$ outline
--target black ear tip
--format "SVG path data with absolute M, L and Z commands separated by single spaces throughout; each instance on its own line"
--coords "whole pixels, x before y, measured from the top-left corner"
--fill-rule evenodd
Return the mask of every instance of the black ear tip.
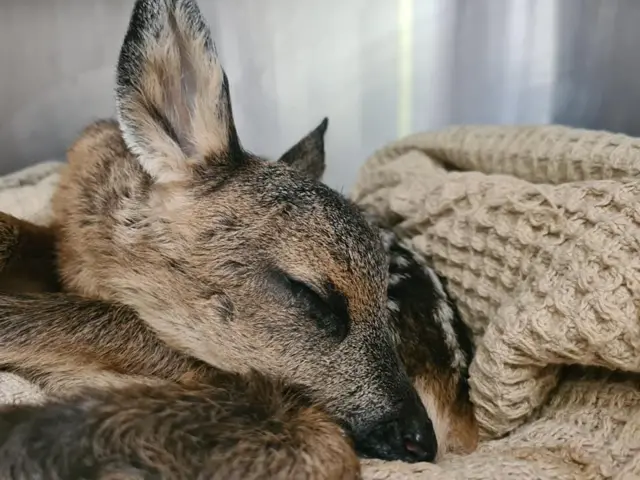
M 318 129 L 319 133 L 324 134 L 326 131 L 328 127 L 329 120 L 328 117 L 324 117 L 319 126 L 318 125 Z

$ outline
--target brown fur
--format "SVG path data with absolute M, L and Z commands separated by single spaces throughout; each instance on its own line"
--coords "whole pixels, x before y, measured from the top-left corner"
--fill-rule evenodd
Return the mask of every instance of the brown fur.
M 117 90 L 119 122 L 103 121 L 90 126 L 69 150 L 69 162 L 54 199 L 54 233 L 64 294 L 0 296 L 0 363 L 32 379 L 62 399 L 41 407 L 17 407 L 0 414 L 9 431 L 0 450 L 14 470 L 26 476 L 42 467 L 61 478 L 74 471 L 76 459 L 88 457 L 78 475 L 116 477 L 162 472 L 195 472 L 205 478 L 223 476 L 250 478 L 263 472 L 306 478 L 356 478 L 360 469 L 339 425 L 354 438 L 359 452 L 387 459 L 431 460 L 437 451 L 433 428 L 412 382 L 442 400 L 458 387 L 466 371 L 447 372 L 426 367 L 410 379 L 394 344 L 387 303 L 387 256 L 377 231 L 350 202 L 316 180 L 325 168 L 314 160 L 326 122 L 287 152 L 279 162 L 269 162 L 242 150 L 233 123 L 227 83 L 206 27 L 193 0 L 137 0 L 119 60 Z M 74 432 L 68 443 L 56 442 L 67 428 Z M 431 388 L 451 374 L 455 379 L 442 389 Z M 34 432 L 48 431 L 49 441 L 38 442 Z M 0 237 L 10 251 L 12 236 Z M 435 338 L 427 332 L 426 344 Z
M 122 382 L 131 383 L 130 376 L 145 378 L 156 377 L 167 380 L 179 381 L 183 378 L 200 380 L 208 375 L 212 368 L 201 362 L 172 350 L 157 338 L 129 307 L 60 294 L 11 295 L 0 295 L 0 363 L 11 366 L 14 370 L 41 384 L 50 394 L 64 394 L 86 385 L 118 385 Z
M 121 390 L 89 391 L 60 403 L 50 403 L 46 409 L 35 407 L 5 407 L 0 413 L 0 478 L 103 479 L 119 475 L 123 478 L 204 479 L 258 479 L 262 478 L 339 479 L 355 479 L 360 477 L 358 460 L 345 436 L 334 422 L 293 389 L 258 376 L 250 378 L 222 374 L 215 381 L 216 386 L 196 385 L 187 387 L 168 384 L 161 388 L 138 385 Z M 78 438 L 91 441 L 78 442 Z
M 43 377 L 44 385 L 52 393 L 69 393 L 58 391 L 58 381 L 67 375 L 79 382 L 73 388 L 135 384 L 152 376 L 188 384 L 196 382 L 195 388 L 181 393 L 204 391 L 199 382 L 215 385 L 210 401 L 238 395 L 224 404 L 227 408 L 248 401 L 267 409 L 266 402 L 274 408 L 283 401 L 278 390 L 264 379 L 256 377 L 257 384 L 246 383 L 249 390 L 259 392 L 256 396 L 243 397 L 231 387 L 243 381 L 239 378 L 232 382 L 219 371 L 166 348 L 127 307 L 113 307 L 101 302 L 57 296 L 0 296 L 0 331 L 5 342 L 1 347 L 3 352 L 38 351 L 38 357 L 13 358 L 11 362 L 23 366 L 18 372 L 29 377 L 31 366 L 36 372 L 44 369 L 52 373 Z M 475 448 L 476 430 L 470 405 L 466 400 L 466 391 L 459 388 L 459 374 L 436 367 L 448 355 L 437 350 L 441 344 L 433 341 L 438 332 L 430 334 L 426 324 L 417 323 L 406 306 L 425 296 L 399 298 L 392 288 L 390 292 L 404 307 L 398 324 L 400 354 L 430 413 L 434 406 L 440 413 L 434 420 L 437 431 L 442 421 L 449 430 L 446 449 L 462 454 Z M 304 449 L 297 443 L 287 443 L 284 453 L 272 465 L 268 459 L 235 448 L 229 456 L 230 463 L 215 466 L 220 472 L 241 471 L 259 476 L 269 469 L 282 472 L 309 469 L 310 478 L 342 478 L 335 472 L 326 470 L 324 455 L 331 455 L 334 464 L 339 457 L 349 469 L 343 473 L 343 478 L 355 478 L 360 470 L 348 459 L 351 451 L 339 437 L 328 437 L 312 449 L 315 455 L 298 457 Z M 71 423 L 62 423 L 59 428 L 72 430 L 102 413 L 106 423 L 117 421 L 108 415 L 114 402 L 107 392 L 95 392 L 103 401 L 100 407 L 86 412 L 77 407 L 88 401 L 83 396 L 67 399 L 66 403 L 50 405 L 46 409 L 50 415 L 69 410 Z M 148 468 L 154 471 L 158 469 L 171 479 L 171 469 L 203 471 L 199 461 L 180 457 L 180 451 L 160 449 Z M 11 422 L 24 431 L 41 424 L 47 416 L 33 412 L 32 407 L 15 407 L 4 411 L 0 421 Z M 123 405 L 130 405 L 133 412 L 130 422 L 138 421 L 144 404 L 136 400 L 140 387 L 134 386 L 132 390 L 117 391 L 119 412 L 127 412 Z M 109 461 L 103 464 L 100 460 L 112 445 L 106 444 L 91 452 L 81 452 L 96 462 L 91 467 L 114 476 L 117 469 Z M 225 434 L 239 435 L 238 427 L 229 420 L 227 429 L 216 428 L 218 442 L 237 442 Z M 37 454 L 43 466 L 49 455 L 69 455 L 76 459 L 80 453 L 69 446 L 62 454 L 46 448 Z M 146 391 L 155 402 L 166 402 L 165 408 L 173 403 L 170 397 L 158 396 L 168 391 L 163 382 L 158 389 Z M 202 422 L 196 414 L 180 417 L 180 433 L 193 421 L 195 429 Z M 125 461 L 135 463 L 132 457 L 142 453 L 133 444 Z M 41 467 L 29 460 L 26 464 L 30 476 Z M 0 229 L 7 228 L 15 220 L 6 215 Z M 120 428 L 128 428 L 124 413 L 117 420 Z M 20 458 L 20 454 L 4 448 L 0 452 Z M 10 326 L 19 324 L 28 318 L 30 322 L 13 331 Z M 168 440 L 157 437 L 146 441 L 165 444 Z M 260 459 L 248 467 L 242 462 L 248 458 Z M 53 445 L 54 441 L 40 437 L 42 445 Z M 11 431 L 6 423 L 1 430 L 9 437 Z M 232 418 L 244 425 L 247 417 Z M 125 476 L 135 474 L 123 466 Z M 55 439 L 64 433 L 52 430 Z M 153 421 L 158 424 L 167 420 L 159 418 Z M 251 448 L 264 448 L 259 442 Z M 69 379 L 61 383 L 68 389 Z M 328 449 L 318 449 L 318 445 L 327 445 Z M 311 463 L 298 463 L 301 458 Z M 94 471 L 85 465 L 85 472 Z M 143 418 L 153 418 L 151 412 Z M 165 423 L 169 435 L 170 423 Z M 62 478 L 70 474 L 59 472 Z M 204 426 L 200 435 L 207 434 Z M 34 442 L 22 437 L 20 441 Z M 335 468 L 344 468 L 342 462 Z M 14 438 L 12 445 L 20 442 Z M 171 441 L 181 442 L 180 437 Z M 413 281 L 421 281 L 414 275 Z M 115 372 L 127 372 L 126 376 Z
M 61 295 L 0 295 L 0 324 L 2 361 L 15 365 L 14 371 L 38 383 L 59 400 L 42 407 L 21 406 L 0 408 L 0 478 L 33 478 L 45 473 L 52 478 L 109 478 L 117 474 L 129 478 L 147 478 L 148 473 L 166 478 L 276 478 L 359 478 L 359 463 L 342 430 L 298 391 L 257 374 L 246 376 L 225 373 L 169 349 L 126 307 Z

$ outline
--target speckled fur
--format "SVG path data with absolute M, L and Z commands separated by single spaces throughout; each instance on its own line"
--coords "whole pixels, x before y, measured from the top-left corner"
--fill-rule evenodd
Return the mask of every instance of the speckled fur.
M 198 384 L 183 386 L 168 383 L 161 388 L 140 385 L 118 390 L 87 390 L 62 402 L 53 402 L 45 407 L 0 407 L 0 478 L 24 480 L 38 478 L 55 480 L 131 478 L 198 479 L 355 479 L 361 476 L 358 459 L 338 426 L 324 413 L 315 407 L 299 391 L 258 375 L 242 377 L 234 374 L 221 374 L 208 385 Z

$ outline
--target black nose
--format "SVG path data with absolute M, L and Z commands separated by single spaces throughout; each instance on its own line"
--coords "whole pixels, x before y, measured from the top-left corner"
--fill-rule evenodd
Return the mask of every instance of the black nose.
M 408 462 L 433 462 L 437 454 L 437 441 L 432 423 L 429 418 L 423 405 L 416 393 L 404 401 L 391 419 L 385 421 L 362 435 L 357 435 L 355 439 L 356 448 L 361 456 L 377 458 L 385 460 L 396 460 Z
M 401 460 L 418 462 L 422 461 L 429 462 L 434 460 L 437 454 L 437 441 L 433 425 L 426 412 L 422 403 L 419 401 L 407 401 L 402 409 L 399 416 L 397 429 L 403 449 Z

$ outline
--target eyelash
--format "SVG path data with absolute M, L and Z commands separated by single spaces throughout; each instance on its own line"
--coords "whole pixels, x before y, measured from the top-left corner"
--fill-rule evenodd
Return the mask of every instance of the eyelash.
M 289 283 L 295 291 L 305 291 L 311 293 L 316 296 L 320 297 L 320 295 L 309 285 L 304 282 L 295 279 L 291 277 L 287 277 L 287 279 Z

